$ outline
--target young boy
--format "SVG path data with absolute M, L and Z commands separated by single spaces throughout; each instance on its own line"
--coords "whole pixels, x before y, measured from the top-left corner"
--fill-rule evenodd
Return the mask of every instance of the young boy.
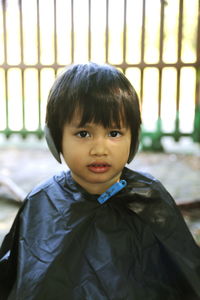
M 200 299 L 200 252 L 172 198 L 159 182 L 151 176 L 133 171 L 124 166 L 133 159 L 137 149 L 141 121 L 138 98 L 128 79 L 119 71 L 110 66 L 90 63 L 75 65 L 62 73 L 55 82 L 50 92 L 47 108 L 46 123 L 46 136 L 49 147 L 56 159 L 61 162 L 61 153 L 70 170 L 59 174 L 34 189 L 27 197 L 15 220 L 10 232 L 5 238 L 0 253 L 0 285 L 1 299 L 18 300 L 147 300 L 189 300 Z

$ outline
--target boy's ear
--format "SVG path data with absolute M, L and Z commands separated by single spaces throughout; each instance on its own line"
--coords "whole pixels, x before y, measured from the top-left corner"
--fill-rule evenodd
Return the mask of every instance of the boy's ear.
M 50 151 L 56 160 L 60 163 L 62 163 L 61 160 L 60 154 L 57 149 L 52 136 L 50 130 L 47 126 L 48 125 L 45 125 L 44 130 L 44 132 L 46 140 L 48 146 Z

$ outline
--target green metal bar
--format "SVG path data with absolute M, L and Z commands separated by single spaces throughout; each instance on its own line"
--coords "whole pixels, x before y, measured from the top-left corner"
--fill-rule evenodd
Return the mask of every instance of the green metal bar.
M 199 142 L 200 144 L 200 105 L 196 107 L 195 113 L 194 124 L 193 139 L 194 142 Z
M 15 134 L 20 135 L 21 135 L 21 137 L 25 139 L 26 138 L 31 134 L 36 135 L 40 140 L 44 135 L 44 133 L 42 129 L 33 131 L 29 131 L 25 129 L 20 130 L 16 130 L 6 129 L 4 130 L 0 130 L 0 134 L 3 134 L 8 138 L 13 135 Z
M 194 120 L 193 137 L 193 141 L 196 142 L 200 142 L 200 69 L 199 67 L 196 71 L 196 90 L 195 113 Z M 199 26 L 200 28 L 200 25 Z
M 182 134 L 180 133 L 179 126 L 180 121 L 179 118 L 179 111 L 176 112 L 175 126 L 175 130 L 173 134 L 174 138 L 175 141 L 178 142 Z
M 157 121 L 156 124 L 156 130 L 153 136 L 152 147 L 153 150 L 156 151 L 164 151 L 164 149 L 161 142 L 161 139 L 163 135 L 162 130 L 162 121 L 160 116 L 159 116 Z
M 194 122 L 193 137 L 193 141 L 196 142 L 200 142 L 200 0 L 198 2 L 198 22 L 197 35 L 197 39 L 196 44 L 197 42 L 196 53 L 196 60 L 198 64 L 198 67 L 196 67 L 196 85 L 195 104 L 195 111 Z

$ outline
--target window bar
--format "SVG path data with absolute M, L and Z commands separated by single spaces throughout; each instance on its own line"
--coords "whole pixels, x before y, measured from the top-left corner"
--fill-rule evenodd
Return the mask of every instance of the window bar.
M 156 150 L 163 150 L 161 143 L 162 129 L 161 110 L 161 101 L 162 83 L 162 67 L 161 67 L 163 60 L 163 47 L 164 29 L 164 8 L 165 2 L 163 1 L 161 1 L 160 20 L 160 31 L 159 50 L 159 66 L 158 70 L 159 74 L 158 83 L 158 117 L 156 127 L 156 132 L 155 136 L 156 138 L 156 142 L 155 147 L 156 145 Z
M 160 32 L 159 49 L 159 65 L 160 63 L 159 70 L 159 83 L 158 87 L 159 89 L 158 91 L 159 95 L 158 100 L 159 98 L 158 112 L 158 116 L 160 119 L 161 111 L 161 94 L 162 76 L 162 68 L 161 66 L 163 62 L 163 48 L 164 30 L 164 5 L 165 5 L 164 1 L 161 1 L 161 5 L 160 20 Z
M 179 123 L 179 110 L 180 92 L 180 81 L 181 63 L 181 58 L 182 40 L 182 35 L 183 17 L 183 0 L 180 0 L 179 5 L 179 18 L 178 37 L 178 50 L 177 69 L 177 83 L 176 102 L 176 115 L 175 126 L 174 137 L 175 141 L 179 141 L 180 136 Z
M 140 95 L 141 111 L 142 109 L 143 100 L 144 82 L 144 55 L 145 47 L 144 43 L 145 37 L 145 24 L 146 6 L 146 0 L 143 0 L 142 13 L 142 24 L 141 41 L 141 59 L 139 65 L 141 69 L 141 74 L 140 91 Z M 144 137 L 148 134 L 143 130 L 145 129 L 142 129 L 141 134 L 142 139 L 141 141 L 142 147 L 144 150 L 145 146 Z
M 21 59 L 21 65 L 25 64 L 24 63 L 24 51 L 23 34 L 23 21 L 22 6 L 22 2 L 23 1 L 19 0 L 19 9 L 20 27 L 20 41 Z M 22 135 L 23 137 L 27 136 L 25 134 L 26 129 L 25 126 L 25 103 L 24 86 L 24 68 L 21 69 L 21 73 L 22 97 L 21 102 L 22 100 Z
M 22 8 L 22 0 L 19 0 L 19 10 L 20 26 L 20 42 L 21 58 L 21 64 L 23 64 L 24 60 L 24 52 L 23 37 L 23 23 Z
M 124 23 L 123 28 L 124 26 L 123 35 L 123 67 L 124 65 L 123 70 L 123 72 L 125 72 L 126 66 L 126 48 L 127 40 L 126 42 L 127 27 L 126 22 L 127 24 L 127 0 L 124 0 Z
M 7 33 L 6 26 L 6 1 L 2 1 L 3 17 L 3 25 L 4 43 L 4 65 L 7 66 L 7 40 L 6 31 Z M 6 127 L 5 129 L 6 133 L 6 137 L 9 137 L 9 117 L 8 100 L 8 79 L 7 81 L 8 75 L 8 69 L 6 66 L 5 71 L 5 92 L 6 110 Z
M 198 2 L 198 21 L 197 36 L 196 63 L 197 63 L 196 70 L 196 84 L 195 103 L 195 114 L 194 121 L 193 140 L 196 142 L 200 142 L 200 0 Z
M 143 0 L 142 22 L 142 26 L 141 41 L 141 63 L 140 61 L 141 69 L 141 77 L 140 98 L 141 104 L 142 106 L 143 96 L 143 91 L 144 85 L 143 87 L 144 71 L 144 55 L 145 47 L 144 43 L 145 37 L 145 23 L 146 7 L 146 0 Z
M 91 58 L 91 0 L 88 0 L 89 17 L 88 24 L 88 59 L 90 62 Z
M 38 128 L 37 133 L 39 138 L 40 136 L 39 132 L 41 131 L 41 69 L 40 50 L 40 19 L 39 4 L 39 0 L 37 0 L 37 43 L 38 47 L 37 51 L 38 61 Z
M 56 67 L 54 70 L 56 76 L 56 74 L 58 61 L 57 57 L 58 59 L 57 54 L 57 13 L 56 0 L 54 0 L 54 63 Z
M 37 0 L 37 44 L 38 46 L 37 51 L 38 65 L 40 65 L 40 19 L 39 4 L 39 0 Z
M 106 0 L 106 29 L 105 36 L 106 34 L 105 39 L 105 60 L 107 64 L 108 62 L 108 55 L 109 39 L 109 0 Z
M 71 0 L 71 63 L 75 62 L 74 61 L 74 2 L 75 1 Z
M 2 9 L 3 25 L 3 31 L 4 47 L 4 64 L 7 65 L 7 44 L 6 31 L 7 33 L 6 26 L 6 1 L 2 1 Z
M 9 135 L 10 130 L 9 125 L 9 116 L 8 101 L 8 69 L 5 69 L 5 93 L 6 109 L 6 129 L 5 127 L 6 132 L 6 136 L 9 137 L 10 133 Z

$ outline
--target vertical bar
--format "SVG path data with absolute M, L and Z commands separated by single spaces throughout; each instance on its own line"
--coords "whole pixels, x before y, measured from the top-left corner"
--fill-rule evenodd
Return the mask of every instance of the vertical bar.
M 165 2 L 163 1 L 161 1 L 160 22 L 160 37 L 159 46 L 160 50 L 159 55 L 159 63 L 162 63 L 163 59 L 163 43 L 164 33 L 163 35 L 164 29 L 164 8 Z M 162 70 L 160 66 L 159 71 L 159 76 L 158 93 L 158 118 L 160 118 L 161 114 L 161 95 L 162 77 Z
M 39 4 L 39 0 L 37 0 L 37 40 L 38 50 L 37 48 L 38 52 L 37 50 L 38 60 L 38 64 L 40 64 L 40 19 Z
M 195 112 L 194 123 L 193 136 L 193 140 L 196 142 L 200 142 L 200 0 L 198 2 L 198 19 L 197 38 L 197 44 L 196 55 L 197 59 L 196 74 L 196 83 L 195 102 Z
M 180 79 L 181 65 L 180 67 L 181 59 L 182 40 L 182 35 L 183 17 L 183 0 L 180 0 L 179 5 L 179 18 L 178 37 L 178 55 L 177 64 L 178 62 L 177 69 L 177 85 L 176 104 L 176 113 L 175 130 L 174 135 L 175 141 L 178 141 L 180 137 L 179 122 L 179 111 L 180 93 Z
M 24 62 L 24 51 L 23 34 L 23 22 L 22 5 L 22 0 L 19 0 L 19 8 L 20 26 L 20 39 L 21 57 L 21 64 L 25 63 Z M 24 86 L 24 70 L 22 67 L 21 72 L 22 94 L 22 125 L 22 129 L 25 130 L 25 103 Z
M 42 129 L 41 128 L 41 70 L 42 69 L 38 68 L 38 130 Z
M 197 50 L 196 48 L 197 52 L 197 61 L 200 66 L 200 0 L 198 2 L 198 13 L 199 11 L 198 16 L 198 22 L 197 37 Z
M 125 66 L 126 62 L 126 31 L 127 25 L 126 27 L 127 19 L 127 0 L 124 0 L 124 22 L 123 37 L 123 63 Z M 125 72 L 125 67 L 123 71 Z
M 57 64 L 57 13 L 56 0 L 54 0 L 54 63 Z M 56 73 L 56 68 L 55 71 Z
M 160 43 L 159 47 L 160 45 L 159 61 L 160 62 L 164 61 L 163 60 L 163 47 L 164 31 L 164 13 L 165 5 L 165 1 L 161 1 L 161 7 L 160 22 Z
M 144 85 L 143 87 L 144 77 L 144 55 L 145 47 L 144 43 L 145 37 L 145 23 L 146 7 L 146 0 L 143 0 L 142 18 L 142 26 L 141 43 L 141 63 L 140 61 L 141 65 L 141 80 L 140 97 L 141 104 L 142 106 L 143 96 L 143 91 Z
M 74 61 L 74 2 L 75 1 L 71 0 L 71 63 L 75 62 Z
M 23 35 L 23 23 L 22 8 L 22 0 L 19 0 L 19 9 L 20 25 L 20 38 L 21 54 L 21 64 L 23 64 L 24 58 L 24 50 Z
M 24 69 L 21 69 L 21 77 L 22 93 L 22 120 L 23 118 L 22 123 L 22 129 L 24 130 L 26 129 L 25 120 L 25 100 L 24 85 Z M 25 137 L 24 135 L 23 137 Z
M 57 65 L 58 58 L 57 45 L 57 11 L 56 0 L 54 0 L 54 8 L 53 6 L 54 12 L 54 65 L 58 66 Z M 57 72 L 57 67 L 54 67 L 54 74 L 56 78 Z
M 179 107 L 180 91 L 180 67 L 178 67 L 177 70 L 177 84 L 176 101 L 176 115 L 175 126 L 175 130 L 174 135 L 175 141 L 178 141 L 179 139 L 179 132 L 180 134 L 179 129 Z
M 179 5 L 179 20 L 178 35 L 178 63 L 182 62 L 181 61 L 181 57 L 182 43 L 182 37 L 183 21 L 183 0 L 180 0 Z
M 156 132 L 154 138 L 153 144 L 152 145 L 154 150 L 161 151 L 163 151 L 163 148 L 161 142 L 161 137 L 163 136 L 162 129 L 161 111 L 161 100 L 162 82 L 162 67 L 158 68 L 158 73 L 159 71 L 158 78 L 158 116 L 156 124 Z
M 162 69 L 160 68 L 158 69 L 159 73 L 158 86 L 158 118 L 160 118 L 161 114 L 161 95 L 162 79 Z
M 5 93 L 6 109 L 6 130 L 9 130 L 9 114 L 8 99 L 8 69 L 5 69 Z
M 3 23 L 4 41 L 4 62 L 6 66 L 7 64 L 7 40 L 6 31 L 7 33 L 6 26 L 6 1 L 2 1 L 3 17 Z M 8 100 L 8 71 L 9 70 L 5 69 L 5 92 L 6 110 L 6 130 L 9 130 L 9 117 Z
M 196 80 L 196 94 L 195 105 L 197 109 L 197 106 L 200 106 L 200 0 L 198 2 L 199 7 L 198 8 L 198 20 L 197 37 L 197 47 L 196 51 L 197 63 L 196 73 L 197 71 Z
M 106 44 L 105 47 L 105 59 L 107 64 L 108 62 L 108 54 L 109 38 L 109 0 L 106 0 L 106 31 L 105 35 L 106 33 L 105 44 Z
M 40 75 L 41 69 L 42 68 L 38 67 L 38 130 L 42 129 L 41 128 L 41 84 Z M 40 17 L 39 4 L 39 0 L 37 0 L 37 35 L 38 53 L 38 63 L 39 67 L 41 63 L 40 56 Z
M 143 0 L 143 4 L 142 17 L 142 28 L 141 43 L 142 43 L 141 48 L 141 62 L 144 63 L 144 55 L 145 47 L 144 43 L 145 37 L 145 25 L 146 9 L 146 0 Z
M 4 43 L 4 61 L 6 65 L 7 63 L 7 42 L 6 31 L 7 33 L 6 26 L 6 1 L 2 1 L 3 18 L 3 27 Z
M 88 16 L 89 16 L 88 32 L 88 59 L 90 62 L 91 58 L 91 0 L 88 0 L 88 6 L 89 12 Z

